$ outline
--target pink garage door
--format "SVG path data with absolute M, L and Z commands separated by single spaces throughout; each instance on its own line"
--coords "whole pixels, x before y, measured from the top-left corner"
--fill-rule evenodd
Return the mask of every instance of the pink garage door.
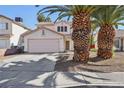
M 52 40 L 48 39 L 41 39 L 43 40 L 39 39 L 35 39 L 33 40 L 34 39 L 28 41 L 28 52 L 32 53 L 36 53 L 49 52 L 59 52 L 59 40 L 57 39 L 50 39 Z

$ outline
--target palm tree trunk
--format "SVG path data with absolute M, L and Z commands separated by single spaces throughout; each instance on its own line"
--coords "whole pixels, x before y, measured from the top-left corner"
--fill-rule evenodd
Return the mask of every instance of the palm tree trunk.
M 98 49 L 97 56 L 107 59 L 112 58 L 113 52 L 112 54 L 113 42 L 114 44 L 115 31 L 113 27 L 113 26 L 107 24 L 103 24 L 105 25 L 102 25 L 99 31 L 98 36 Z
M 74 16 L 72 25 L 73 29 L 72 35 L 72 39 L 74 43 L 74 55 L 73 60 L 76 62 L 88 62 L 89 56 L 89 45 L 90 45 L 89 43 L 91 28 L 90 15 L 83 12 L 84 13 L 81 13 L 77 15 Z

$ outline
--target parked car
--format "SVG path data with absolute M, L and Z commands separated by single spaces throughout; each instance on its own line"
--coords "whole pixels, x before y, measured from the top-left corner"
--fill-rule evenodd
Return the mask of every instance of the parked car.
M 5 52 L 4 56 L 12 55 L 17 54 L 24 53 L 24 47 L 13 46 L 13 47 L 10 48 L 12 49 L 7 49 Z

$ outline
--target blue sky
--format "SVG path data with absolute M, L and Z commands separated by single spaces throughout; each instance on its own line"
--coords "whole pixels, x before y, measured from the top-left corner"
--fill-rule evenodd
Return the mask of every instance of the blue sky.
M 36 23 L 37 25 L 37 16 L 36 15 L 39 10 L 44 7 L 46 6 L 43 6 L 35 7 L 35 5 L 0 5 L 0 14 L 3 15 L 4 15 L 12 19 L 14 19 L 16 17 L 22 17 L 23 19 L 24 24 L 28 27 L 33 29 L 35 26 Z M 54 19 L 55 21 L 56 15 L 52 15 L 51 18 L 54 22 Z
M 14 19 L 16 17 L 22 17 L 23 19 L 23 21 L 25 25 L 26 26 L 32 29 L 34 28 L 37 23 L 37 16 L 36 15 L 38 11 L 44 7 L 46 6 L 41 5 L 43 6 L 35 7 L 35 5 L 0 5 L 0 14 L 3 15 L 4 15 L 12 19 Z M 57 15 L 55 14 L 51 16 L 52 21 L 54 21 L 55 20 Z M 119 26 L 119 29 L 124 29 L 124 26 Z

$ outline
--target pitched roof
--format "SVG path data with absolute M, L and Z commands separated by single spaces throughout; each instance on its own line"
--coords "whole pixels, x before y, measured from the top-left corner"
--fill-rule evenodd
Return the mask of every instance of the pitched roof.
M 24 29 L 31 30 L 31 29 L 19 23 L 8 17 L 3 15 L 0 15 L 0 17 L 2 17 L 9 20 L 15 24 L 24 28 Z
M 23 37 L 27 35 L 31 34 L 40 30 L 41 29 L 46 29 L 59 35 L 64 36 L 66 36 L 64 34 L 57 32 L 49 28 L 45 27 L 40 27 L 42 28 L 38 28 L 36 29 L 31 31 L 27 31 L 22 34 L 21 36 L 23 36 Z
M 63 22 L 70 25 L 73 23 L 71 22 L 69 22 L 64 20 L 60 20 L 60 21 L 55 22 L 55 24 L 62 23 Z

